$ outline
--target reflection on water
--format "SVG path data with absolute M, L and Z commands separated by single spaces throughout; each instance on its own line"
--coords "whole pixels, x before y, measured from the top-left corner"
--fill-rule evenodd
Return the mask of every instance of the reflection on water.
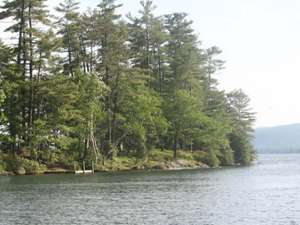
M 300 225 L 300 155 L 261 155 L 257 166 L 242 168 L 233 168 L 213 170 L 202 170 L 163 172 L 132 172 L 109 174 L 99 174 L 92 176 L 59 175 L 12 177 L 0 177 L 0 224 L 7 225 L 19 224 L 26 225 L 39 225 L 82 224 L 86 225 L 103 224 L 120 224 L 139 225 L 143 224 L 160 225 L 185 225 L 189 224 L 206 225 Z

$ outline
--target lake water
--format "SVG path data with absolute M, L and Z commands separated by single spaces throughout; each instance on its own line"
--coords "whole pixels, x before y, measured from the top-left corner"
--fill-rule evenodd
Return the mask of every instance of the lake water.
M 300 155 L 260 155 L 258 165 L 242 168 L 234 168 L 211 170 L 170 171 L 158 172 L 129 172 L 109 174 L 99 174 L 92 176 L 59 175 L 12 177 L 0 177 L 0 225 L 57 225 L 64 224 L 73 225 L 77 224 L 92 225 L 98 224 L 161 225 L 260 225 L 300 225 Z

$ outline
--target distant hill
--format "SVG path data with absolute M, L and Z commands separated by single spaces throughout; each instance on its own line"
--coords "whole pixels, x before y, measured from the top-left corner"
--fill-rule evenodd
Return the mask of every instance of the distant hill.
M 300 124 L 291 124 L 293 125 L 288 125 L 273 127 L 263 128 L 259 128 L 255 130 L 255 134 L 254 145 L 256 150 L 260 153 L 296 153 L 294 152 L 300 153 Z

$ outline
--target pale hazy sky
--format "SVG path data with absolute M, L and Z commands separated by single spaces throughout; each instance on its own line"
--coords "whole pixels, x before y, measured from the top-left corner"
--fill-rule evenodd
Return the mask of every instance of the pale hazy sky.
M 226 69 L 219 74 L 220 87 L 228 91 L 241 87 L 251 98 L 253 110 L 257 112 L 257 121 L 256 126 L 270 126 L 300 122 L 300 0 L 191 0 L 153 0 L 157 7 L 156 14 L 163 14 L 175 12 L 187 12 L 194 21 L 194 27 L 205 47 L 216 45 L 223 50 L 222 59 L 226 60 Z M 126 14 L 130 11 L 134 13 L 139 9 L 139 0 L 122 0 L 117 1 L 124 4 L 122 13 Z M 81 0 L 83 7 L 93 7 L 100 2 L 96 0 Z M 56 5 L 60 0 L 50 0 L 50 5 Z

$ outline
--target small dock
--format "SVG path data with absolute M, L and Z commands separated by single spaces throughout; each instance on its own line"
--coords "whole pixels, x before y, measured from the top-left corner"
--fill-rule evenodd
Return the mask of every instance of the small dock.
M 80 175 L 94 174 L 95 172 L 93 160 L 91 163 L 91 169 L 86 169 L 86 164 L 84 160 L 82 163 L 82 167 L 81 169 L 81 165 L 79 169 L 77 168 L 79 167 L 78 163 L 74 162 L 74 173 L 79 175 L 82 174 Z

